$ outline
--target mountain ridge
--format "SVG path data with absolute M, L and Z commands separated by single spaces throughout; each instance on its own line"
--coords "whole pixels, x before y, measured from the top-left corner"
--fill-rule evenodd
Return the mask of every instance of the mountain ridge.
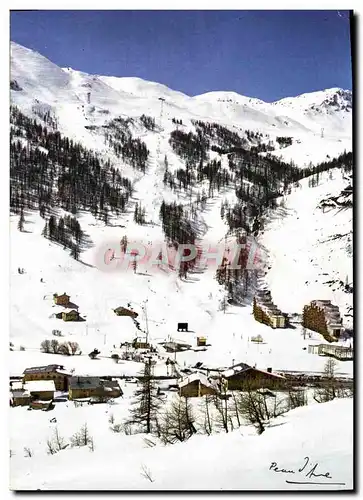
M 11 41 L 11 48 L 13 49 L 25 51 L 28 55 L 33 54 L 37 54 L 59 68 L 67 74 L 76 74 L 91 78 L 100 79 L 116 90 L 124 90 L 121 84 L 131 84 L 133 83 L 151 87 L 156 87 L 174 95 L 187 99 L 209 100 L 210 98 L 220 100 L 236 99 L 251 103 L 258 106 L 259 105 L 264 106 L 269 105 L 277 107 L 282 104 L 297 102 L 308 98 L 309 102 L 314 101 L 313 96 L 319 100 L 337 94 L 342 94 L 349 97 L 353 93 L 348 89 L 344 89 L 339 87 L 335 87 L 299 94 L 295 96 L 289 96 L 273 101 L 266 101 L 253 97 L 245 96 L 237 92 L 220 90 L 207 92 L 190 96 L 180 91 L 171 89 L 166 85 L 160 82 L 149 81 L 138 77 L 127 76 L 127 77 L 110 76 L 88 73 L 68 67 L 59 67 L 49 59 L 44 56 L 39 52 L 23 46 L 15 42 Z

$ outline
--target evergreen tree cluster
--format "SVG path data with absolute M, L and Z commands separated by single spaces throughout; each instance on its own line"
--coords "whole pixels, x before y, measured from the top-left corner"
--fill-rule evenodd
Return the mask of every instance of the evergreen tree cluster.
M 148 116 L 143 114 L 143 115 L 140 116 L 140 120 L 141 122 L 147 130 L 154 131 L 156 127 L 155 118 Z
M 282 137 L 277 137 L 276 140 L 281 147 L 286 147 L 292 145 L 292 137 L 286 137 L 280 136 Z
M 183 125 L 182 120 L 180 119 L 172 118 L 172 123 L 176 125 Z
M 100 159 L 97 154 L 68 138 L 61 135 L 58 131 L 50 132 L 36 121 L 27 117 L 20 112 L 18 108 L 12 106 L 10 114 L 11 121 L 10 138 L 10 206 L 15 213 L 19 213 L 21 208 L 39 209 L 43 217 L 47 209 L 58 206 L 75 214 L 79 209 L 89 210 L 96 216 L 102 215 L 106 207 L 115 212 L 123 211 L 132 191 L 131 182 L 120 175 L 119 171 L 112 166 L 109 161 L 105 162 Z
M 189 218 L 189 214 L 182 205 L 175 202 L 168 204 L 163 200 L 160 209 L 160 214 L 163 230 L 168 240 L 173 243 L 182 244 L 194 244 L 197 236 L 197 232 Z
M 141 203 L 136 203 L 134 213 L 134 222 L 138 224 L 142 225 L 146 223 L 146 209 L 142 207 Z
M 78 260 L 80 252 L 80 246 L 83 236 L 83 232 L 77 219 L 68 215 L 58 218 L 53 215 L 51 215 L 45 225 L 42 233 L 44 237 L 58 243 L 71 250 L 71 256 L 77 260 Z
M 196 166 L 199 162 L 207 160 L 208 156 L 208 151 L 210 147 L 210 141 L 201 133 L 194 134 L 193 132 L 186 133 L 180 130 L 175 130 L 171 132 L 169 142 L 174 152 L 182 159 L 188 162 L 192 167 Z
M 130 129 L 130 125 L 134 121 L 131 119 L 123 119 L 121 116 L 110 121 L 107 125 L 103 127 L 105 129 L 104 134 L 106 144 L 113 148 L 115 155 L 119 158 L 128 163 L 134 168 L 144 172 L 146 171 L 147 161 L 149 156 L 149 152 L 145 143 L 138 138 L 133 138 Z M 148 124 L 151 119 L 153 118 L 142 115 Z
M 58 122 L 56 118 L 52 116 L 51 112 L 49 110 L 45 112 L 40 108 L 35 105 L 32 108 L 32 112 L 37 116 L 49 127 L 54 130 L 58 130 Z
M 240 137 L 238 133 L 234 132 L 227 128 L 217 123 L 211 122 L 206 122 L 199 120 L 192 120 L 193 125 L 196 127 L 197 133 L 213 141 L 215 149 L 216 151 L 219 148 L 223 149 L 227 149 L 235 147 L 246 147 L 248 144 L 245 138 Z

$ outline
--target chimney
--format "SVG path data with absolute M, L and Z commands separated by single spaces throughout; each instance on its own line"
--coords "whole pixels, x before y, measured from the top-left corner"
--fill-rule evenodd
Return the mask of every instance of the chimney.
M 272 368 L 270 367 L 268 367 L 267 370 L 268 373 L 272 373 Z

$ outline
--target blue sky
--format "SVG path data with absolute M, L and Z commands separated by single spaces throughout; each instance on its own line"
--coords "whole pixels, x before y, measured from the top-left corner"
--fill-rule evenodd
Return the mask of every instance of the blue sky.
M 351 89 L 351 73 L 349 15 L 348 11 L 319 11 L 37 11 L 11 12 L 11 40 L 41 53 L 59 66 L 69 67 L 90 73 L 117 76 L 135 76 L 162 83 L 175 90 L 179 90 L 189 95 L 195 95 L 214 90 L 235 91 L 244 95 L 271 101 L 284 97 L 332 87 Z

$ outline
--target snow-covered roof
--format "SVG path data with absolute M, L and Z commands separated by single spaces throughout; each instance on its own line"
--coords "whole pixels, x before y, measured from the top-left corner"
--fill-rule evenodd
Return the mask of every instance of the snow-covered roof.
M 242 363 L 242 364 L 234 366 L 223 372 L 222 371 L 222 376 L 226 378 L 228 378 L 236 374 L 238 374 L 249 370 L 253 370 L 271 376 L 280 378 L 284 378 L 283 376 L 264 370 L 249 366 L 249 365 Z
M 29 381 L 24 384 L 26 391 L 27 389 L 30 393 L 33 392 L 44 392 L 55 391 L 55 385 L 53 380 L 37 380 L 35 381 Z
M 15 391 L 16 390 L 23 390 L 23 382 L 21 381 L 12 381 L 11 380 L 10 385 L 11 390 Z
M 222 371 L 222 376 L 227 378 L 237 373 L 240 373 L 247 370 L 251 368 L 252 367 L 248 365 L 243 363 L 242 364 L 236 365 L 232 367 L 231 367 L 223 372 Z
M 21 389 L 12 389 L 10 392 L 11 397 L 26 397 L 30 396 L 30 392 L 27 390 L 23 388 Z
M 205 375 L 199 372 L 196 372 L 185 378 L 178 384 L 179 388 L 184 387 L 188 385 L 193 382 L 198 381 L 203 385 L 207 387 L 211 387 L 212 388 L 217 389 L 217 385 L 215 381 L 212 381 L 208 379 Z
M 35 367 L 26 368 L 23 373 L 26 374 L 48 372 L 54 372 L 58 373 L 67 374 L 67 371 L 65 370 L 63 365 L 60 365 L 52 364 L 50 365 Z
M 102 388 L 109 391 L 116 389 L 121 389 L 117 381 L 118 380 L 109 380 L 103 379 L 99 377 L 93 376 L 74 376 L 70 378 L 69 385 L 70 389 L 93 389 Z

